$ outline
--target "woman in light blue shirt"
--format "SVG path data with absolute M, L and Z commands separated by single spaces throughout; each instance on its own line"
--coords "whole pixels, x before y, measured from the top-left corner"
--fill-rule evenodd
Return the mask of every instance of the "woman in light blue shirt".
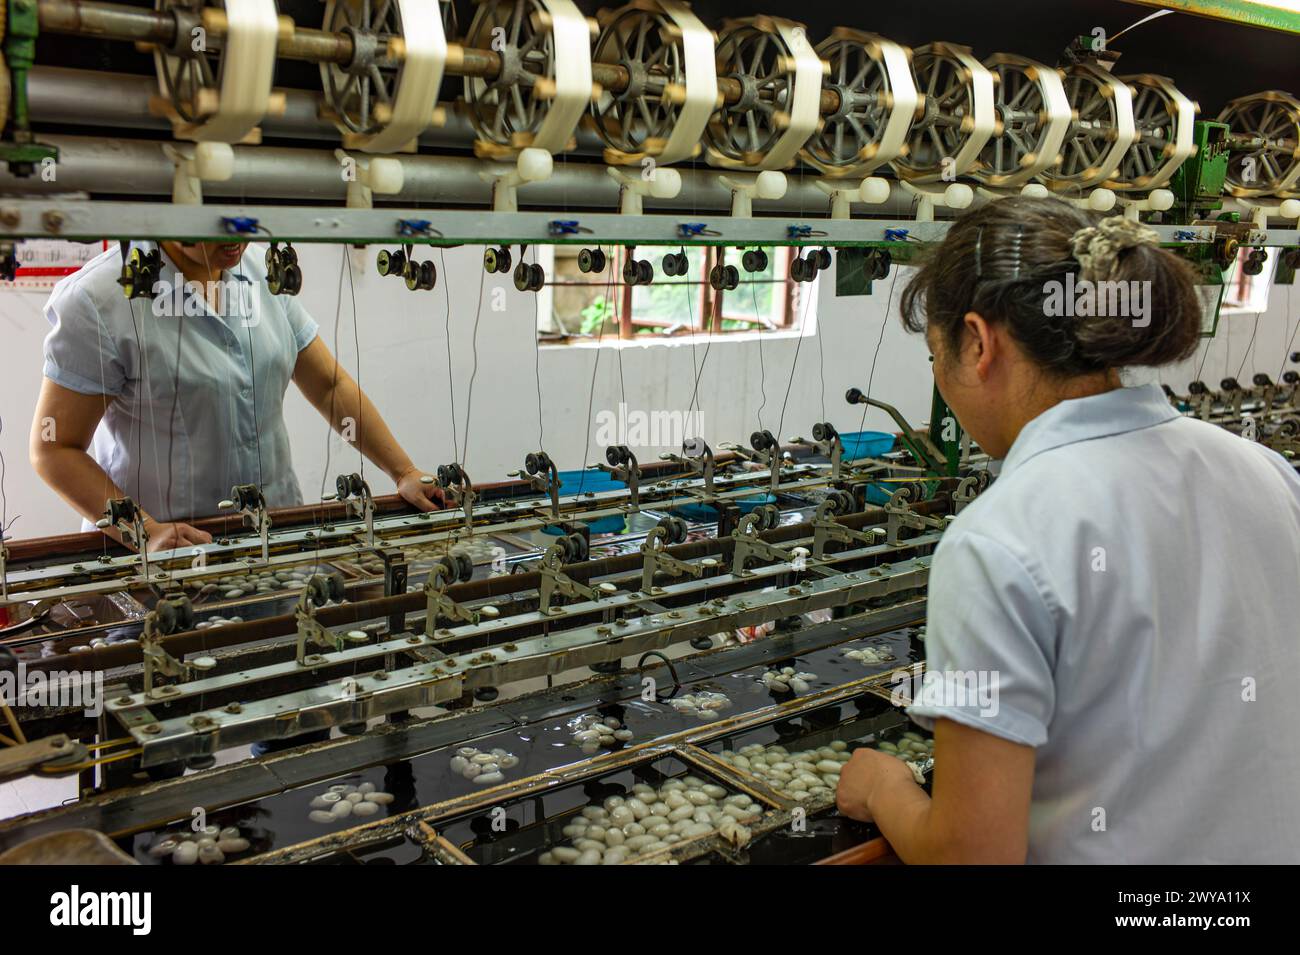
M 926 642 L 928 675 L 908 712 L 936 735 L 932 796 L 922 791 L 903 762 L 862 748 L 844 768 L 837 796 L 842 813 L 875 823 L 906 862 L 1280 863 L 1300 861 L 1300 696 L 1291 684 L 1300 667 L 1300 480 L 1291 464 L 1270 449 L 1179 413 L 1156 386 L 1123 387 L 1120 368 L 1168 364 L 1190 356 L 1198 344 L 1200 312 L 1190 269 L 1140 224 L 1117 217 L 1098 222 L 1058 200 L 1013 198 L 991 202 L 961 218 L 913 278 L 901 302 L 906 325 L 927 335 L 938 389 L 975 440 L 1002 465 L 996 481 L 946 530 L 932 565 Z
M 56 285 L 45 309 L 53 328 L 45 340 L 44 378 L 31 431 L 30 456 L 37 473 L 93 526 L 109 499 L 129 496 L 145 510 L 149 551 L 210 542 L 211 536 L 191 525 L 195 518 L 212 514 L 237 484 L 256 484 L 272 509 L 303 503 L 283 416 L 283 397 L 291 380 L 331 425 L 390 477 L 405 500 L 423 511 L 438 507 L 442 493 L 411 460 L 353 378 L 341 368 L 317 333 L 319 328 L 295 298 L 269 292 L 263 254 L 244 243 L 162 243 L 162 270 L 152 298 L 127 299 L 118 283 L 123 253 L 114 246 Z

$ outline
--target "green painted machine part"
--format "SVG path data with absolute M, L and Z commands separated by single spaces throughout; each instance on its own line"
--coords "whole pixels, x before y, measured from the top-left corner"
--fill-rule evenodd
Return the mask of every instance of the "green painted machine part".
M 836 296 L 871 295 L 874 281 L 885 279 L 893 264 L 904 264 L 910 261 L 913 253 L 917 247 L 915 243 L 901 241 L 861 247 L 841 247 L 836 254 L 835 267 Z
M 1130 0 L 1144 6 L 1165 8 L 1180 12 L 1252 26 L 1300 34 L 1300 10 L 1296 9 L 1294 4 L 1261 2 L 1261 0 Z
M 931 442 L 942 451 L 945 461 L 945 476 L 954 477 L 958 475 L 961 448 L 962 429 L 955 416 L 935 385 L 933 389 L 929 431 Z
M 1168 186 L 1175 196 L 1175 205 L 1169 214 L 1171 221 L 1184 225 L 1198 219 L 1207 218 L 1209 214 L 1222 208 L 1222 197 L 1229 161 L 1229 128 L 1226 124 L 1210 121 L 1197 121 L 1193 128 L 1193 141 L 1197 150 L 1178 168 Z
M 0 90 L 7 115 L 0 114 L 0 119 L 7 119 L 7 124 L 0 121 L 0 127 L 7 127 L 7 133 L 0 143 L 0 162 L 4 162 L 15 177 L 31 176 L 39 164 L 57 159 L 57 149 L 36 142 L 30 130 L 27 93 L 27 79 L 35 59 L 35 43 L 39 32 L 37 0 L 3 0 L 4 20 L 0 25 L 4 43 L 4 62 L 0 64 Z

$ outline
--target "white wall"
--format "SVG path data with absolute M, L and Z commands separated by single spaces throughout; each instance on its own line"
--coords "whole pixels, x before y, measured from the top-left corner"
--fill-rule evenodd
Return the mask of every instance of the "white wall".
M 584 438 L 591 438 L 586 461 L 602 459 L 595 440 L 599 412 L 615 413 L 621 399 L 618 353 L 629 411 L 688 411 L 694 383 L 692 353 L 703 362 L 708 339 L 624 343 L 619 347 L 543 346 L 537 355 L 532 332 L 536 307 L 532 295 L 515 291 L 509 275 L 487 277 L 478 325 L 478 360 L 465 465 L 476 483 L 502 479 L 539 446 L 535 363 L 540 363 L 544 447 L 563 470 L 582 466 Z M 451 417 L 448 409 L 447 292 L 451 309 L 451 378 L 455 388 L 457 441 L 463 443 L 473 357 L 472 334 L 479 300 L 481 249 L 468 247 L 433 255 L 441 276 L 438 290 L 409 293 L 400 279 L 380 277 L 373 268 L 375 248 L 351 254 L 361 360 L 358 367 L 348 278 L 343 276 L 336 349 L 346 367 L 356 374 L 416 463 L 427 470 L 454 459 Z M 762 425 L 776 433 L 797 347 L 799 355 L 779 437 L 806 434 L 822 416 L 822 376 L 826 417 L 842 431 L 858 430 L 862 415 L 842 402 L 849 385 L 865 388 L 888 294 L 897 272 L 870 297 L 835 298 L 833 275 L 824 276 L 809 309 L 808 333 L 800 347 L 795 336 L 768 332 L 761 346 L 753 336 L 718 336 L 709 350 L 698 398 L 703 437 L 711 444 L 745 441 L 757 426 L 764 370 L 767 393 Z M 0 290 L 0 329 L 4 337 L 4 371 L 0 373 L 0 450 L 5 455 L 8 515 L 22 514 L 10 534 L 29 537 L 76 531 L 80 520 L 32 473 L 27 458 L 27 437 L 41 376 L 41 344 L 48 327 L 41 310 L 45 294 Z M 894 403 L 917 424 L 929 414 L 929 372 L 923 343 L 892 320 L 886 328 L 872 392 Z M 285 402 L 296 467 L 307 500 L 319 495 L 322 478 L 358 468 L 359 456 L 336 436 L 329 437 L 329 467 L 326 475 L 327 427 L 296 392 Z M 299 246 L 305 281 L 302 301 L 320 324 L 324 342 L 336 348 L 335 318 L 343 254 L 338 246 Z M 865 427 L 894 430 L 886 416 L 871 410 Z M 393 490 L 385 476 L 366 470 L 376 494 Z M 593 366 L 599 354 L 599 366 L 592 390 Z
M 1283 370 L 1300 368 L 1286 360 L 1290 352 L 1300 350 L 1300 337 L 1297 333 L 1297 324 L 1300 320 L 1300 285 L 1283 285 L 1270 288 L 1267 309 L 1263 312 L 1223 312 L 1215 338 L 1204 342 L 1192 359 L 1160 370 L 1154 379 L 1168 384 L 1180 393 L 1185 393 L 1188 382 L 1199 378 L 1212 388 L 1217 388 L 1223 378 L 1231 376 L 1249 388 L 1254 372 L 1266 372 L 1276 383 Z
M 465 465 L 476 483 L 502 479 L 539 446 L 534 364 L 540 361 L 544 446 L 563 470 L 582 466 L 584 440 L 590 438 L 586 461 L 602 458 L 595 440 L 597 414 L 618 409 L 620 350 L 630 411 L 687 411 L 693 388 L 692 347 L 702 362 L 708 340 L 632 341 L 617 347 L 543 346 L 537 355 L 532 332 L 537 306 L 529 294 L 516 292 L 507 274 L 486 279 L 478 332 L 478 364 Z M 418 466 L 431 470 L 454 459 L 451 418 L 448 410 L 447 291 L 451 309 L 451 358 L 458 440 L 463 442 L 473 352 L 471 343 L 480 286 L 480 248 L 468 247 L 433 254 L 442 278 L 434 292 L 408 292 L 400 280 L 378 276 L 373 267 L 375 248 L 352 254 L 361 360 L 357 363 L 348 279 L 343 277 L 336 350 L 384 414 Z M 824 416 L 844 432 L 858 430 L 862 411 L 847 408 L 842 395 L 850 385 L 866 388 L 887 302 L 892 313 L 881 342 L 872 393 L 894 404 L 917 426 L 929 415 L 931 379 L 923 341 L 905 332 L 897 321 L 898 269 L 868 297 L 835 297 L 833 275 L 824 275 L 810 309 L 816 315 L 800 348 L 780 437 L 807 433 Z M 27 437 L 41 374 L 41 344 L 47 329 L 41 310 L 45 294 L 0 290 L 0 332 L 5 350 L 0 381 L 1 448 L 7 467 L 4 484 L 15 538 L 77 531 L 80 520 L 33 474 L 27 460 Z M 769 332 L 760 348 L 752 335 L 714 338 L 698 393 L 703 437 L 712 444 L 745 441 L 757 425 L 764 368 L 768 395 L 762 425 L 776 433 L 798 339 Z M 1214 386 L 1228 373 L 1247 383 L 1256 369 L 1276 378 L 1300 309 L 1300 289 L 1275 286 L 1249 352 L 1254 313 L 1224 315 L 1218 334 L 1191 361 L 1164 371 L 1159 378 L 1182 392 L 1205 358 L 1200 377 Z M 358 467 L 359 455 L 330 435 L 328 475 L 326 471 L 327 427 L 296 392 L 285 402 L 296 467 L 307 500 L 319 495 L 322 479 Z M 323 340 L 335 349 L 335 318 L 343 254 L 337 246 L 299 246 L 306 286 L 301 299 L 320 324 Z M 871 409 L 865 427 L 895 430 L 886 416 Z M 368 468 L 375 493 L 391 492 L 389 480 Z M 599 367 L 592 390 L 593 366 L 599 354 Z

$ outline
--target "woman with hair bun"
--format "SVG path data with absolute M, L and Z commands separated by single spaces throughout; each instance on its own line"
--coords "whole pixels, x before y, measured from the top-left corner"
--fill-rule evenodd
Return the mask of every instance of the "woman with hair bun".
M 1123 369 L 1160 366 L 1190 357 L 1199 341 L 1201 313 L 1190 267 L 1158 245 L 1157 233 L 1121 216 L 1099 220 L 1055 199 L 1010 198 L 986 204 L 959 219 L 910 280 L 901 302 L 904 325 L 926 335 L 940 392 L 971 437 L 1001 465 L 996 481 L 946 529 L 930 570 L 926 678 L 908 712 L 935 735 L 932 796 L 917 785 L 905 763 L 881 752 L 860 748 L 842 772 L 837 801 L 844 814 L 876 823 L 904 862 L 1257 863 L 1300 861 L 1300 696 L 1290 684 L 1300 667 L 1300 478 L 1287 460 L 1260 445 L 1179 413 L 1157 385 L 1125 387 Z

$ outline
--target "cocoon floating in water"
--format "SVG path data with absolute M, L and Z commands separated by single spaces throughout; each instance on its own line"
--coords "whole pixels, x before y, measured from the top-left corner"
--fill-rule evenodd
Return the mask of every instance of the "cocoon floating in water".
M 179 865 L 192 865 L 198 860 L 199 854 L 199 848 L 196 842 L 183 842 L 176 846 L 171 856 L 173 863 Z

